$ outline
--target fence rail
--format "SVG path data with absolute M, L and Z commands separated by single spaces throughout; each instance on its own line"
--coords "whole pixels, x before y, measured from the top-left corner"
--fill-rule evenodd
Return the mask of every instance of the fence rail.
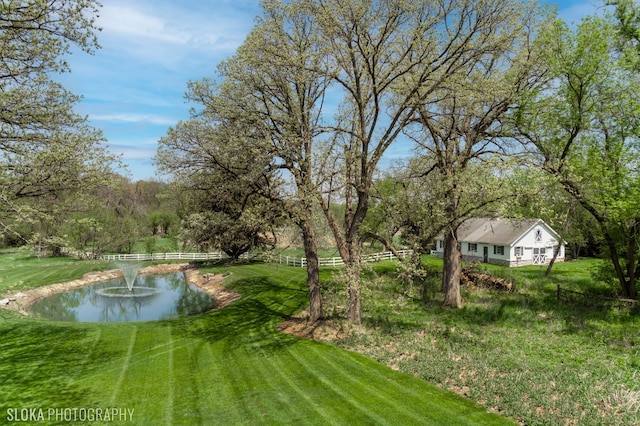
M 278 256 L 271 255 L 269 256 L 263 256 L 259 258 L 265 262 L 285 264 L 289 266 L 302 267 L 307 267 L 307 258 L 299 257 L 278 255 Z M 361 259 L 363 263 L 394 259 L 397 257 L 390 251 L 363 255 Z M 330 258 L 318 258 L 319 266 L 334 267 L 344 266 L 344 260 L 340 257 L 332 257 Z M 414 251 L 410 250 L 398 250 L 398 254 L 404 257 L 408 256 Z
M 212 252 L 210 253 L 164 253 L 142 254 L 126 254 L 104 255 L 100 256 L 100 259 L 110 261 L 141 261 L 164 260 L 221 260 L 229 257 L 223 252 Z M 303 257 L 299 257 L 279 255 L 259 255 L 253 256 L 246 254 L 241 258 L 252 258 L 270 263 L 277 263 L 297 267 L 307 267 L 307 259 Z M 391 260 L 397 257 L 390 251 L 384 252 L 362 255 L 362 262 L 375 262 L 385 260 Z M 319 266 L 329 266 L 333 267 L 344 266 L 344 260 L 340 257 L 333 257 L 329 258 L 319 258 Z M 407 256 L 411 254 L 413 250 L 399 250 L 398 253 L 402 256 Z
M 99 257 L 103 260 L 112 261 L 140 261 L 163 260 L 219 260 L 229 257 L 225 254 L 220 252 L 214 252 L 210 253 L 164 253 L 142 254 L 127 254 L 103 255 Z

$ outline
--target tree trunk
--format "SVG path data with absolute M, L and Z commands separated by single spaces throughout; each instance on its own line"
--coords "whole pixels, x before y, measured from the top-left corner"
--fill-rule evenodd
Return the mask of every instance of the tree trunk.
M 640 230 L 640 218 L 636 218 L 633 222 L 629 234 L 629 240 L 626 253 L 626 261 L 627 275 L 628 279 L 627 283 L 629 298 L 636 299 L 637 297 L 636 285 L 637 275 L 637 271 L 640 267 L 640 263 L 637 258 L 637 251 L 638 243 L 637 236 Z M 638 262 L 638 266 L 636 266 L 636 262 Z
M 362 284 L 361 279 L 361 244 L 359 240 L 355 238 L 358 234 L 362 220 L 361 219 L 366 213 L 366 208 L 360 209 L 360 216 L 353 214 L 346 218 L 351 220 L 344 221 L 352 224 L 349 226 L 345 226 L 346 230 L 344 235 L 331 211 L 328 204 L 324 200 L 320 199 L 322 206 L 330 228 L 333 234 L 341 257 L 345 264 L 345 270 L 348 299 L 348 318 L 350 322 L 357 323 L 361 322 L 360 304 L 361 298 L 361 293 L 360 289 Z
M 461 255 L 457 240 L 456 233 L 453 229 L 449 229 L 445 236 L 444 247 L 444 262 L 442 284 L 442 290 L 445 295 L 444 302 L 444 306 L 454 306 L 458 308 L 462 307 L 460 288 L 461 264 Z
M 361 271 L 362 273 L 359 252 L 357 256 L 353 256 L 353 250 L 349 262 L 349 263 L 345 265 L 345 270 L 347 278 L 347 288 L 349 300 L 348 313 L 348 318 L 351 323 L 361 324 L 361 312 L 360 308 L 361 302 Z
M 575 212 L 576 205 L 572 203 L 565 219 L 563 225 L 562 235 L 559 238 L 558 243 L 558 247 L 556 251 L 554 251 L 553 256 L 545 272 L 546 277 L 550 276 L 553 266 L 559 254 L 562 247 L 562 241 L 564 241 L 563 237 L 567 235 L 568 233 L 572 218 L 574 216 Z M 566 247 L 565 249 L 565 259 L 566 257 Z
M 306 221 L 302 227 L 304 249 L 307 262 L 307 281 L 309 292 L 309 322 L 313 323 L 323 318 L 322 303 L 322 298 L 320 288 L 319 263 L 317 249 L 317 244 L 313 227 L 314 226 Z
M 555 262 L 559 254 L 561 245 L 559 245 L 557 250 L 554 250 L 553 256 L 547 267 L 546 271 L 545 272 L 545 277 L 549 277 L 551 274 L 552 269 Z
M 617 248 L 615 244 L 615 239 L 607 232 L 605 232 L 605 242 L 607 243 L 616 275 L 620 284 L 625 298 L 635 298 L 635 283 L 628 280 L 621 263 Z

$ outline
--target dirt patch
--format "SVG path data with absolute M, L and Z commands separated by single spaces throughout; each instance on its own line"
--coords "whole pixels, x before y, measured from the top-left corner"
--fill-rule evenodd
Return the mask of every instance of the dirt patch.
M 238 293 L 230 290 L 220 284 L 226 277 L 226 275 L 218 274 L 208 274 L 200 275 L 197 269 L 191 269 L 186 272 L 187 280 L 200 288 L 208 294 L 215 300 L 216 304 L 214 309 L 221 309 L 229 305 L 237 300 L 242 296 Z
M 92 272 L 87 273 L 80 279 L 67 282 L 54 284 L 30 290 L 4 294 L 0 298 L 0 307 L 18 312 L 30 317 L 29 307 L 38 300 L 60 293 L 104 281 L 118 279 L 124 275 L 120 269 Z M 225 277 L 221 274 L 217 275 L 209 274 L 201 275 L 191 264 L 160 264 L 142 268 L 138 271 L 139 275 L 168 273 L 184 271 L 189 282 L 199 287 L 213 298 L 216 303 L 215 309 L 220 309 L 232 303 L 239 298 L 240 294 L 227 289 L 220 284 Z
M 297 337 L 327 342 L 332 342 L 338 340 L 347 336 L 347 333 L 338 325 L 334 322 L 329 320 L 323 320 L 313 323 L 308 322 L 308 311 L 303 311 L 298 314 L 289 317 L 276 327 L 281 331 Z

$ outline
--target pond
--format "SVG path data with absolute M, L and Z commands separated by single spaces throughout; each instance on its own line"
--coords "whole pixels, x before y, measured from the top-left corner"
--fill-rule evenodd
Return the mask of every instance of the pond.
M 31 312 L 37 316 L 58 321 L 95 322 L 130 322 L 168 319 L 201 313 L 213 309 L 215 304 L 212 298 L 199 288 L 187 282 L 185 274 L 181 272 L 172 274 L 154 275 L 138 275 L 133 288 L 130 292 L 123 279 L 102 282 L 63 293 L 56 294 L 36 302 L 31 307 Z

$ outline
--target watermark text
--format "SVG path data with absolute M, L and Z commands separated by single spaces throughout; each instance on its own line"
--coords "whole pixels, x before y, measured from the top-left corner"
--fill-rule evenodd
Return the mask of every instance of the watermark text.
M 113 421 L 122 422 L 133 422 L 134 412 L 134 408 L 98 407 L 69 407 L 65 408 L 7 408 L 5 420 L 11 422 L 81 422 L 85 423 L 90 422 L 109 422 Z

